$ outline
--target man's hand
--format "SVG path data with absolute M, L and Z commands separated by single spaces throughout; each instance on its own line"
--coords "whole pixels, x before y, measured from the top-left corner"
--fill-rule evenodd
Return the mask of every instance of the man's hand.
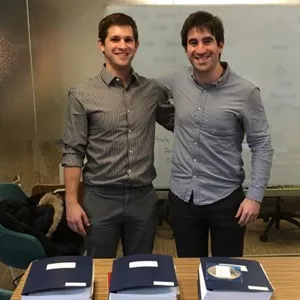
M 257 201 L 245 198 L 241 204 L 235 217 L 238 218 L 240 218 L 238 224 L 242 226 L 244 226 L 256 220 L 257 217 L 259 213 L 261 204 L 258 202 Z
M 68 225 L 71 230 L 83 236 L 85 236 L 86 235 L 85 226 L 90 226 L 89 221 L 86 214 L 82 208 L 78 203 L 73 203 L 71 204 L 67 204 L 66 211 L 66 216 Z

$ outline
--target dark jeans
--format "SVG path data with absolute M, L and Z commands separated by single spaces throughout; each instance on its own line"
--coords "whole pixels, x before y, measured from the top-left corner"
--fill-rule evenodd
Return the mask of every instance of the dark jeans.
M 126 255 L 152 253 L 158 220 L 158 215 L 157 208 L 158 200 L 156 192 L 152 185 L 148 185 L 140 188 L 116 187 L 96 187 L 86 186 L 84 192 L 84 208 L 90 220 L 90 225 L 87 232 L 86 243 L 87 255 L 91 255 L 96 258 L 115 258 L 120 237 L 122 244 L 124 257 Z
M 225 198 L 212 204 L 200 206 L 195 205 L 192 196 L 188 204 L 169 191 L 171 226 L 173 228 L 178 257 L 204 257 L 208 256 L 208 238 L 210 232 L 211 242 L 211 248 L 212 256 L 229 257 L 239 257 L 243 256 L 243 247 L 245 228 L 238 225 L 238 221 L 235 217 L 240 204 L 245 198 L 242 186 Z

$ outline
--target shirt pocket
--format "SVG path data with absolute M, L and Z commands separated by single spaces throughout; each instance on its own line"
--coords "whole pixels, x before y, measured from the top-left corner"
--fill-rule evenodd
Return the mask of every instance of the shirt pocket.
M 236 133 L 237 120 L 236 115 L 230 112 L 224 111 L 214 114 L 204 114 L 203 123 L 202 129 L 209 134 L 218 137 L 227 137 L 234 136 Z
M 121 117 L 120 115 L 108 110 L 97 110 L 89 114 L 89 132 L 92 133 L 105 132 L 109 132 L 116 129 L 116 128 L 120 127 L 121 123 Z

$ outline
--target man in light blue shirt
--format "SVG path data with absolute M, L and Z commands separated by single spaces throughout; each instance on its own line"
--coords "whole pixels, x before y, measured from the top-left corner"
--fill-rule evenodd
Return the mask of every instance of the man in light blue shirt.
M 273 153 L 268 123 L 258 87 L 249 81 L 235 73 L 226 62 L 219 61 L 224 45 L 224 31 L 222 21 L 208 12 L 199 11 L 190 15 L 184 22 L 181 32 L 182 44 L 192 66 L 175 71 L 165 76 L 161 81 L 174 100 L 176 114 L 175 122 L 173 155 L 171 165 L 170 192 L 169 196 L 170 204 L 171 222 L 174 233 L 178 256 L 183 257 L 195 257 L 208 256 L 208 237 L 210 232 L 212 256 L 242 256 L 245 226 L 255 220 L 259 212 L 264 193 L 269 179 Z M 252 154 L 252 167 L 251 182 L 245 197 L 242 187 L 245 176 L 243 168 L 242 146 L 245 135 Z

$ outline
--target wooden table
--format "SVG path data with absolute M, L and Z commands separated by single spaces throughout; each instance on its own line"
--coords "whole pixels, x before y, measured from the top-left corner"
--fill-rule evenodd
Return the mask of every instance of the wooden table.
M 264 267 L 267 274 L 275 290 L 272 300 L 295 300 L 300 299 L 300 256 L 296 256 L 294 257 L 251 257 L 251 259 L 260 261 Z M 197 295 L 197 272 L 199 264 L 199 258 L 174 258 L 174 262 L 176 265 L 176 269 L 180 290 L 180 300 L 198 300 Z M 107 273 L 111 270 L 112 260 L 110 259 L 95 259 L 95 294 L 93 299 L 107 300 Z M 12 297 L 11 300 L 21 300 L 21 293 L 28 271 L 28 269 L 21 280 Z

